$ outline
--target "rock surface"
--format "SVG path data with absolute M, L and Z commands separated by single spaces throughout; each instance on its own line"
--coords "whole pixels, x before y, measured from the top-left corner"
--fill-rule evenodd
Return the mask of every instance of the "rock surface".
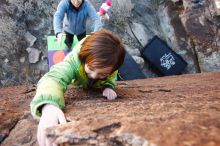
M 80 89 L 74 90 L 71 85 L 65 95 L 66 105 L 64 111 L 69 122 L 65 125 L 61 125 L 48 129 L 48 137 L 55 143 L 70 145 L 103 145 L 122 146 L 126 145 L 137 146 L 193 146 L 197 145 L 202 146 L 220 146 L 220 141 L 220 72 L 208 73 L 156 78 L 149 79 L 118 82 L 117 92 L 119 96 L 118 100 L 108 101 L 101 96 L 101 94 L 91 90 L 87 91 Z M 29 104 L 35 93 L 36 86 L 31 85 L 27 86 L 18 86 L 14 87 L 0 88 L 0 122 L 1 120 L 0 131 L 1 145 L 5 146 L 12 145 L 16 145 L 37 146 L 36 137 L 36 133 L 37 121 L 33 120 L 29 112 Z
M 105 23 L 103 27 L 113 31 L 119 35 L 123 42 L 131 51 L 130 52 L 142 50 L 145 45 L 149 42 L 152 37 L 156 35 L 166 42 L 170 47 L 187 61 L 188 66 L 184 72 L 184 74 L 216 71 L 220 71 L 220 35 L 219 31 L 220 25 L 220 17 L 217 13 L 219 12 L 213 0 L 139 0 L 112 0 L 112 6 L 109 12 L 110 20 Z M 43 0 L 39 1 L 31 0 L 2 0 L 0 3 L 0 68 L 0 86 L 5 86 L 18 84 L 28 82 L 36 83 L 40 77 L 35 75 L 35 70 L 40 70 L 40 76 L 48 71 L 47 60 L 47 44 L 46 39 L 48 35 L 54 35 L 53 25 L 53 15 L 60 0 Z M 140 59 L 136 59 L 146 77 L 155 77 L 158 75 L 150 69 L 148 61 L 144 63 Z M 34 48 L 41 53 L 33 61 L 28 59 L 33 54 L 28 54 L 26 48 Z M 106 0 L 91 0 L 96 10 L 100 7 L 101 3 Z M 87 31 L 88 35 L 93 30 L 89 27 Z M 88 21 L 88 25 L 91 26 L 91 21 Z M 139 52 L 134 54 L 141 54 Z

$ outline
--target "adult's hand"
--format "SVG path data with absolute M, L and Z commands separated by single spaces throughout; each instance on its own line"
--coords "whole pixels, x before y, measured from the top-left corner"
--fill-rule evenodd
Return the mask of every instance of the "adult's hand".
M 57 36 L 57 41 L 58 45 L 61 45 L 63 33 L 58 33 Z
M 37 132 L 37 136 L 38 142 L 40 146 L 55 146 L 55 144 L 52 144 L 46 137 L 45 129 L 49 127 L 54 126 L 58 124 L 66 123 L 66 120 L 64 114 L 62 110 L 55 106 L 50 104 L 46 104 L 42 109 L 42 115 L 40 119 Z

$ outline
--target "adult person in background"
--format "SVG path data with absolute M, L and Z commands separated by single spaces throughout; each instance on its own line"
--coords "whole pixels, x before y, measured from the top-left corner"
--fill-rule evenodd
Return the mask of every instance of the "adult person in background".
M 92 19 L 93 23 L 93 30 L 94 32 L 100 29 L 101 27 L 101 22 L 98 15 L 97 16 L 96 11 L 92 4 L 87 0 L 61 0 L 54 15 L 54 20 L 53 22 L 55 34 L 56 35 L 58 44 L 60 44 L 62 39 L 63 31 L 64 31 L 66 35 L 65 43 L 67 46 L 68 52 L 73 42 L 74 35 L 76 35 L 79 41 L 85 37 L 86 35 L 86 21 L 89 17 Z

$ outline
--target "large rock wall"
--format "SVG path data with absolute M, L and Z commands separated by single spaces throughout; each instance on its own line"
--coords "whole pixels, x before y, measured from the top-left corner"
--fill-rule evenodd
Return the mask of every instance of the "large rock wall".
M 109 12 L 110 20 L 104 23 L 104 27 L 117 33 L 122 39 L 128 51 L 133 57 L 147 77 L 155 77 L 157 76 L 146 61 L 141 57 L 140 51 L 150 40 L 153 36 L 157 35 L 163 40 L 175 51 L 183 57 L 187 61 L 188 65 L 184 73 L 210 72 L 220 70 L 220 58 L 219 27 L 220 17 L 216 15 L 216 11 L 213 0 L 164 0 L 156 0 L 152 1 L 144 0 L 113 0 L 113 5 Z M 0 85 L 2 86 L 27 82 L 31 82 L 35 83 L 44 73 L 48 71 L 47 62 L 47 48 L 46 39 L 47 35 L 53 34 L 52 19 L 59 0 L 39 1 L 27 0 L 19 0 L 15 1 L 9 0 L 2 0 L 0 3 L 0 57 Z M 97 11 L 103 0 L 99 1 L 91 0 Z M 92 30 L 88 27 L 88 33 Z
M 194 4 L 192 2 L 188 1 L 184 1 L 184 10 L 181 15 L 180 17 L 183 24 L 190 39 L 192 40 L 199 67 L 201 72 L 203 72 L 216 71 L 220 69 L 220 46 L 219 42 L 220 38 L 219 27 L 219 17 L 217 17 L 214 5 L 213 0 L 200 0 L 200 3 Z
M 55 10 L 59 0 L 54 1 L 54 0 L 47 1 L 21 0 L 14 1 L 12 0 L 4 0 L 0 2 L 0 38 L 0 68 L 1 70 L 0 75 L 1 85 L 8 85 L 21 83 L 28 82 L 36 82 L 42 74 L 47 71 L 47 63 L 46 56 L 47 58 L 46 39 L 47 35 L 51 34 L 52 28 L 52 23 L 53 13 Z

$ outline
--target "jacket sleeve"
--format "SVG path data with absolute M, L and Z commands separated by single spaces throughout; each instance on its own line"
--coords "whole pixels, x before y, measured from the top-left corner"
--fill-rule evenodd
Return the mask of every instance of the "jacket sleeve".
M 58 5 L 57 9 L 54 15 L 53 22 L 53 23 L 55 34 L 56 35 L 61 32 L 62 32 L 63 21 L 65 14 L 67 6 L 68 5 L 66 0 L 62 0 Z
M 67 85 L 71 83 L 72 79 L 75 78 L 75 70 L 73 65 L 71 64 L 74 62 L 72 62 L 67 59 L 66 60 L 53 66 L 48 73 L 47 73 L 42 77 L 38 83 L 37 88 L 36 94 L 34 98 L 31 103 L 31 112 L 34 117 L 40 117 L 41 115 L 40 107 L 45 104 L 52 104 L 60 108 L 63 108 L 64 106 L 64 92 L 66 91 L 67 87 Z M 70 55 L 66 56 L 69 57 L 69 56 Z
M 92 4 L 88 1 L 87 0 L 88 3 L 87 8 L 87 12 L 90 18 L 92 19 L 93 23 L 93 27 L 94 27 L 93 31 L 95 32 L 99 30 L 102 26 L 101 20 L 100 19 L 96 12 L 96 11 Z
M 112 73 L 107 79 L 104 83 L 102 89 L 109 88 L 115 89 L 114 88 L 116 87 L 116 83 L 117 75 L 118 71 L 116 71 Z

